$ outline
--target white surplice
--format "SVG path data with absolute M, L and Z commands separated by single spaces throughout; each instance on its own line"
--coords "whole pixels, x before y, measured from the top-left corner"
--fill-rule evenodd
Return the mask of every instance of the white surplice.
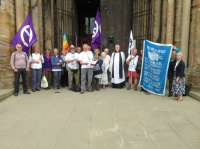
M 125 54 L 122 52 L 117 53 L 113 52 L 111 57 L 109 70 L 111 74 L 111 82 L 115 84 L 119 84 L 125 81 L 124 65 L 125 59 Z M 122 74 L 123 76 L 121 79 L 119 75 L 120 68 L 119 67 L 120 59 L 120 55 L 121 53 L 122 63 L 122 72 L 123 70 Z M 114 68 L 114 78 L 112 78 L 112 72 L 113 66 Z M 114 67 L 113 65 L 113 58 L 114 59 Z M 115 58 L 114 56 L 115 53 Z

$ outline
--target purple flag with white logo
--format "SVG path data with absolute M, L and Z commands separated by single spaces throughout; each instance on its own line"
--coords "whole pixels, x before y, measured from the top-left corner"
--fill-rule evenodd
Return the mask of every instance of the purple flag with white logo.
M 100 15 L 99 8 L 97 11 L 96 18 L 93 30 L 92 41 L 91 43 L 92 47 L 93 50 L 100 47 L 101 43 L 102 43 L 101 34 L 101 26 L 100 19 Z
M 37 42 L 37 38 L 34 30 L 30 14 L 29 12 L 25 20 L 20 28 L 15 35 L 10 43 L 12 45 L 13 45 L 15 48 L 17 44 L 21 44 L 22 46 L 22 51 L 26 52 L 27 54 L 28 52 L 30 47 L 36 42 Z

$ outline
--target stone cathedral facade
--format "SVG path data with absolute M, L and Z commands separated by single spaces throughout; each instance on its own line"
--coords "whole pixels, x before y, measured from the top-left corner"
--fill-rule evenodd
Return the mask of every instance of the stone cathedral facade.
M 142 49 L 143 41 L 145 39 L 160 43 L 173 44 L 182 51 L 184 60 L 186 64 L 186 83 L 191 84 L 195 88 L 200 88 L 200 0 L 0 0 L 0 89 L 9 88 L 13 88 L 13 72 L 9 63 L 11 54 L 15 49 L 9 44 L 12 38 L 23 22 L 28 12 L 31 12 L 31 16 L 38 41 L 36 44 L 40 49 L 42 54 L 45 48 L 53 49 L 55 47 L 61 50 L 63 33 L 66 32 L 69 44 L 74 44 L 75 35 L 78 37 L 78 45 L 80 46 L 85 43 L 90 44 L 93 26 L 97 8 L 100 8 L 101 14 L 102 37 L 103 41 L 102 48 L 108 47 L 111 53 L 114 49 L 114 44 L 118 43 L 121 45 L 121 49 L 127 54 L 128 43 L 130 30 L 133 30 L 133 35 L 136 42 L 136 49 Z

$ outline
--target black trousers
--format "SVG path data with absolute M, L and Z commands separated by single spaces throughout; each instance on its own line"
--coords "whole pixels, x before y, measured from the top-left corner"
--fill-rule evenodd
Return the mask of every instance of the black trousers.
M 60 83 L 62 87 L 68 86 L 68 72 L 65 67 L 64 69 L 63 67 L 61 75 L 61 81 L 60 79 L 61 82 Z
M 19 91 L 19 83 L 20 75 L 22 75 L 23 87 L 23 92 L 24 92 L 28 91 L 27 84 L 27 72 L 25 68 L 21 68 L 17 69 L 18 71 L 19 72 L 15 72 L 15 76 L 14 89 L 14 93 L 18 93 Z
M 174 94 L 172 93 L 172 89 L 173 77 L 170 77 L 168 78 L 169 82 L 169 95 L 170 95 Z

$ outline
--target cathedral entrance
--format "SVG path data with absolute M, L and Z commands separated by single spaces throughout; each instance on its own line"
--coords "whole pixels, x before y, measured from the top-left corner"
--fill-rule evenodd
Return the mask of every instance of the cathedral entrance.
M 93 29 L 96 13 L 98 8 L 100 9 L 101 17 L 102 39 L 102 48 L 109 48 L 110 52 L 114 51 L 114 44 L 118 43 L 121 45 L 121 49 L 127 54 L 128 45 L 129 37 L 130 30 L 133 30 L 133 36 L 136 41 L 136 47 L 138 50 L 143 48 L 143 43 L 144 39 L 152 40 L 152 4 L 152 0 L 144 0 L 124 1 L 126 2 L 118 1 L 112 1 L 88 0 L 53 0 L 54 17 L 54 26 L 53 24 L 54 32 L 54 47 L 57 47 L 58 49 L 62 49 L 62 45 L 63 35 L 65 31 L 69 45 L 73 44 L 78 46 L 82 46 L 83 44 L 87 44 L 91 45 L 91 41 Z M 48 18 L 48 9 L 46 9 L 45 18 Z M 50 8 L 46 6 L 49 2 L 48 1 L 45 4 L 45 8 Z
M 94 0 L 96 1 L 90 0 L 54 0 L 54 41 L 55 47 L 59 48 L 57 49 L 62 49 L 62 43 L 64 31 L 66 33 L 68 42 L 69 45 L 74 44 L 78 46 L 81 46 L 86 43 L 90 45 L 91 44 L 91 40 L 93 29 L 96 13 L 97 10 L 100 6 L 100 0 Z M 77 42 L 76 39 L 76 35 L 77 37 Z
M 79 45 L 82 46 L 83 44 L 87 44 L 91 45 L 91 42 L 93 30 L 96 14 L 98 8 L 100 8 L 100 0 L 77 0 L 78 11 L 78 15 L 79 33 Z

